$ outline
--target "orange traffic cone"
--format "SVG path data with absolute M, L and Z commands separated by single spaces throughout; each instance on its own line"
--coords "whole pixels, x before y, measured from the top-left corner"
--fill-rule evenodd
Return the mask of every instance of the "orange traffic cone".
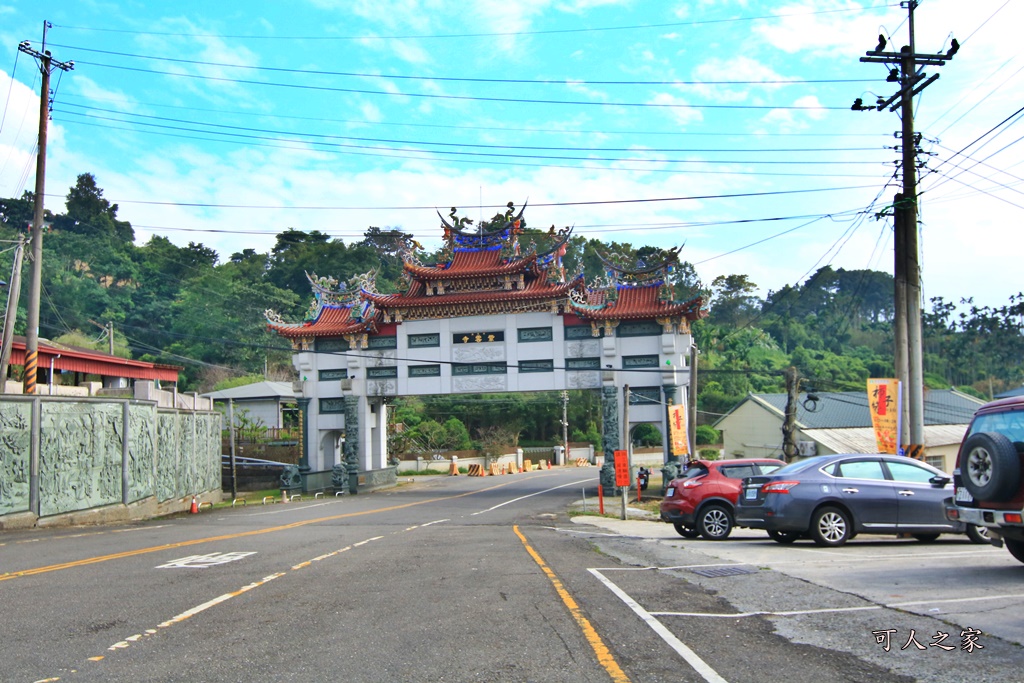
M 190 511 L 191 514 L 197 514 L 198 512 L 198 508 L 197 501 L 195 496 L 193 496 L 192 499 Z

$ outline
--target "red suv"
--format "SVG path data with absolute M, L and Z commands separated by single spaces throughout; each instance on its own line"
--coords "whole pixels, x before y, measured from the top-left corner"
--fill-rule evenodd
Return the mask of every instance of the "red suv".
M 991 402 L 978 409 L 963 440 L 953 474 L 954 484 L 954 499 L 946 501 L 946 517 L 987 528 L 989 542 L 997 546 L 1005 545 L 1016 560 L 1024 562 L 1024 397 L 1014 397 Z
M 716 461 L 708 460 L 693 460 L 688 462 L 681 474 L 670 482 L 660 506 L 661 519 L 673 524 L 677 533 L 688 538 L 695 538 L 699 535 L 710 540 L 722 540 L 728 537 L 734 525 L 734 507 L 738 498 L 744 478 L 768 474 L 782 467 L 786 463 L 773 459 L 733 459 Z

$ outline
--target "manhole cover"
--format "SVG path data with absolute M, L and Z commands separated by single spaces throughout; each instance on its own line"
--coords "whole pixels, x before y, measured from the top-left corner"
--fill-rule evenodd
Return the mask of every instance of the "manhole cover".
M 723 567 L 719 567 L 696 569 L 692 569 L 691 572 L 706 577 L 721 577 L 756 573 L 756 570 L 740 566 L 727 566 Z

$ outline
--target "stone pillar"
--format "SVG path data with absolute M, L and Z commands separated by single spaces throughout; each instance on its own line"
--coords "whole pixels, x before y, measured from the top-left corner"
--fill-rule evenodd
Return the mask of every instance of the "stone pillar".
M 347 466 L 349 494 L 357 494 L 360 447 L 359 396 L 345 396 L 345 427 L 346 433 L 344 449 L 345 462 Z
M 297 398 L 297 402 L 300 413 L 299 428 L 300 432 L 299 439 L 300 452 L 299 465 L 299 472 L 303 474 L 310 472 L 309 443 L 309 405 L 311 398 Z
M 604 463 L 600 472 L 600 479 L 605 495 L 614 495 L 617 491 L 615 484 L 614 451 L 618 448 L 620 442 L 619 429 L 619 418 L 618 395 L 617 386 L 606 386 L 601 388 L 601 397 L 603 421 L 602 428 L 602 445 L 604 452 Z

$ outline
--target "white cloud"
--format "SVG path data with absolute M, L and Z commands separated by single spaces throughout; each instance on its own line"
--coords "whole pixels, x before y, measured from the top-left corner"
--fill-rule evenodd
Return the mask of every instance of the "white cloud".
M 676 123 L 683 127 L 703 120 L 703 114 L 699 109 L 688 107 L 689 101 L 679 96 L 669 93 L 663 92 L 657 94 L 648 100 L 649 104 L 661 106 L 666 106 L 665 110 L 675 119 Z

